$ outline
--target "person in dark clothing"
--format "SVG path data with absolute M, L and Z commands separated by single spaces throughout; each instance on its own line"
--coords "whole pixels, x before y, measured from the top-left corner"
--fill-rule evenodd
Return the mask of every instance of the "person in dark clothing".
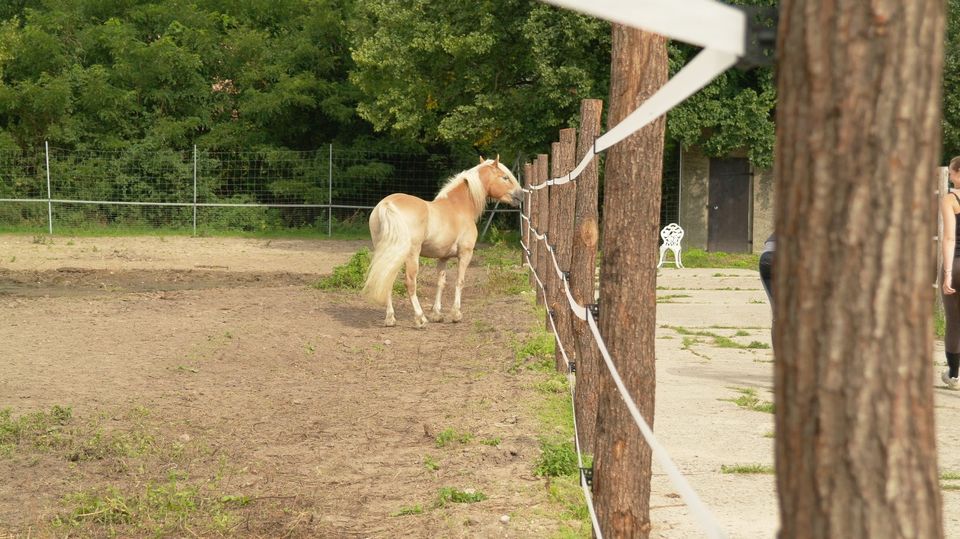
M 945 343 L 945 352 L 948 368 L 940 377 L 949 389 L 957 389 L 960 382 L 960 294 L 957 294 L 954 284 L 960 285 L 960 266 L 957 262 L 957 258 L 960 254 L 960 245 L 956 245 L 960 238 L 960 197 L 954 189 L 943 196 L 940 206 L 943 225 L 942 252 L 943 267 L 942 296 L 946 324 Z M 960 156 L 951 159 L 949 166 L 949 180 L 955 190 L 960 186 Z
M 761 254 L 759 260 L 759 270 L 761 281 L 766 292 L 771 309 L 773 308 L 772 285 L 772 278 L 774 255 L 776 247 L 776 241 L 775 234 L 771 234 L 766 241 L 764 245 L 764 249 Z

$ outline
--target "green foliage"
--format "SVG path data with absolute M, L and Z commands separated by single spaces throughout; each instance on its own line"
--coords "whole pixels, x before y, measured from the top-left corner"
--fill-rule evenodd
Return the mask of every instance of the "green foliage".
M 610 36 L 609 23 L 569 11 L 526 1 L 484 2 L 465 5 L 425 0 L 403 3 L 382 0 L 360 3 L 353 27 L 357 40 L 352 56 L 356 65 L 350 76 L 361 92 L 358 113 L 376 128 L 430 144 L 444 143 L 454 147 L 472 147 L 483 153 L 498 148 L 545 150 L 558 125 L 567 125 L 577 120 L 580 99 L 589 97 L 606 98 L 609 75 Z
M 426 455 L 423 459 L 424 466 L 427 470 L 434 471 L 439 470 L 440 466 L 438 462 L 430 455 Z
M 569 440 L 565 441 L 541 441 L 540 449 L 541 453 L 534 467 L 534 474 L 538 476 L 546 476 L 553 477 L 571 475 L 579 473 L 579 469 L 576 451 L 572 443 Z
M 200 527 L 211 532 L 223 532 L 234 526 L 240 519 L 231 512 L 250 503 L 249 496 L 231 495 L 217 497 L 203 491 L 202 487 L 186 482 L 184 475 L 172 471 L 165 482 L 147 484 L 142 491 L 127 493 L 114 488 L 78 492 L 65 497 L 64 503 L 70 508 L 67 513 L 56 516 L 53 520 L 54 527 L 75 528 L 102 526 L 115 532 L 125 528 L 131 531 L 137 529 L 150 531 L 156 535 L 179 535 L 188 530 L 195 535 L 191 528 Z
M 0 409 L 0 456 L 12 454 L 21 445 L 26 445 L 41 449 L 59 447 L 65 444 L 60 432 L 72 419 L 72 408 L 55 405 L 48 411 L 40 411 L 13 418 L 12 410 L 8 408 Z
M 436 436 L 435 442 L 436 448 L 442 448 L 454 442 L 457 442 L 463 444 L 469 443 L 473 438 L 472 434 L 465 432 L 459 432 L 452 428 L 447 428 Z
M 669 112 L 667 120 L 667 136 L 669 140 L 678 142 L 684 147 L 698 144 L 709 157 L 725 157 L 735 151 L 745 151 L 752 164 L 760 169 L 772 166 L 775 137 L 774 124 L 774 110 L 776 103 L 776 89 L 771 68 L 759 68 L 745 72 L 733 69 L 725 72 L 700 91 Z M 671 76 L 680 70 L 698 51 L 693 47 L 677 42 L 670 42 L 669 49 Z M 776 5 L 776 0 L 732 0 L 731 4 L 762 6 Z M 686 266 L 686 253 L 683 260 Z
M 347 263 L 335 267 L 332 274 L 322 278 L 312 286 L 322 290 L 350 290 L 357 291 L 362 289 L 370 266 L 371 254 L 367 248 L 360 248 Z M 399 280 L 395 282 L 393 290 L 394 294 L 405 294 L 405 285 Z
M 495 294 L 516 295 L 530 290 L 528 271 L 520 264 L 522 251 L 517 248 L 519 242 L 508 243 L 503 233 L 495 232 L 492 236 L 493 245 L 481 249 L 477 251 L 482 262 L 486 268 L 488 278 L 485 286 L 488 292 Z
M 756 270 L 759 264 L 759 254 L 753 253 L 736 253 L 710 252 L 699 249 L 684 250 L 683 259 L 683 263 L 686 268 L 725 268 L 748 269 Z
M 944 33 L 945 45 L 945 51 L 943 81 L 943 148 L 942 165 L 946 166 L 951 158 L 960 155 L 960 0 L 947 0 L 947 9 L 946 28 Z
M 759 464 L 739 464 L 735 465 L 721 465 L 721 473 L 726 474 L 772 474 L 776 472 L 772 466 Z
M 406 506 L 402 507 L 397 511 L 391 514 L 391 516 L 395 517 L 422 514 L 423 512 L 423 507 L 418 504 L 411 506 Z
M 346 264 L 335 267 L 332 274 L 321 278 L 314 286 L 319 289 L 324 290 L 360 290 L 363 286 L 366 274 L 369 269 L 371 256 L 369 250 L 364 248 L 356 252 Z
M 774 403 L 761 400 L 757 395 L 757 391 L 752 388 L 737 388 L 736 390 L 741 396 L 734 399 L 724 399 L 736 404 L 740 407 L 749 410 L 773 414 L 775 410 Z
M 451 487 L 443 487 L 438 492 L 436 507 L 445 507 L 450 503 L 477 503 L 486 500 L 488 497 L 482 492 L 470 489 L 462 490 Z
M 543 328 L 539 328 L 525 340 L 514 344 L 514 349 L 516 361 L 511 370 L 515 371 L 524 366 L 529 369 L 552 373 L 554 369 L 554 361 L 556 340 L 552 333 L 547 332 Z M 537 313 L 541 320 L 544 314 Z

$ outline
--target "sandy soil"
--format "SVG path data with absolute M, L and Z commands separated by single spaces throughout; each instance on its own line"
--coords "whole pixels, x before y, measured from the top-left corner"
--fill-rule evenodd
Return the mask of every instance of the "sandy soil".
M 179 472 L 181 480 L 219 494 L 248 496 L 250 503 L 233 511 L 240 519 L 226 528 L 226 535 L 264 537 L 550 537 L 577 524 L 557 521 L 548 481 L 532 476 L 531 467 L 539 453 L 531 374 L 511 372 L 513 344 L 535 325 L 527 298 L 487 293 L 483 267 L 470 268 L 462 325 L 433 324 L 423 331 L 413 329 L 409 306 L 398 304 L 398 328 L 382 328 L 382 312 L 349 293 L 322 292 L 308 286 L 355 251 L 363 242 L 165 238 L 55 238 L 52 243 L 34 243 L 30 236 L 0 236 L 0 406 L 18 414 L 69 405 L 78 421 L 94 423 L 108 440 L 112 433 L 138 433 L 139 440 L 152 440 L 155 456 L 65 459 L 58 451 L 0 458 L 0 535 L 63 535 L 48 523 L 71 504 L 65 495 L 120 487 L 131 493 Z M 656 433 L 729 536 L 742 538 L 775 537 L 778 517 L 773 475 L 720 473 L 722 465 L 773 465 L 773 415 L 744 409 L 730 401 L 750 389 L 762 400 L 772 401 L 772 353 L 766 348 L 720 348 L 708 337 L 687 338 L 690 332 L 711 332 L 743 344 L 770 343 L 770 312 L 754 271 L 664 269 L 659 278 Z M 655 465 L 651 516 L 654 537 L 677 539 L 703 535 L 663 472 Z M 951 428 L 960 407 L 960 392 L 947 391 L 935 380 L 940 469 L 960 473 L 960 431 Z M 490 498 L 480 503 L 431 507 L 441 487 L 480 490 Z M 944 490 L 947 537 L 960 537 L 960 492 Z M 437 434 L 449 428 L 474 434 L 474 441 L 437 448 Z M 423 514 L 391 516 L 412 505 L 423 505 Z M 478 442 L 500 438 L 499 446 Z M 433 289 L 424 278 L 424 296 Z
M 29 236 L 4 236 L 0 238 L 0 405 L 17 415 L 69 405 L 76 423 L 95 423 L 102 436 L 66 459 L 60 451 L 27 451 L 0 458 L 0 532 L 31 537 L 64 534 L 48 524 L 75 504 L 77 493 L 141 492 L 176 473 L 180 485 L 194 485 L 216 496 L 243 496 L 248 500 L 225 529 L 229 535 L 269 537 L 546 537 L 571 526 L 549 513 L 548 482 L 531 474 L 539 450 L 532 375 L 508 372 L 515 361 L 511 345 L 535 324 L 527 298 L 485 293 L 483 268 L 470 268 L 461 324 L 433 324 L 423 331 L 413 329 L 411 308 L 397 305 L 398 328 L 382 328 L 382 311 L 350 293 L 324 292 L 307 286 L 350 256 L 362 242 L 165 238 L 55 238 L 52 244 L 38 244 Z M 433 508 L 440 488 L 484 492 L 485 502 Z M 437 448 L 436 437 L 448 428 L 474 436 L 472 441 Z M 405 507 L 422 506 L 423 514 L 391 517 Z

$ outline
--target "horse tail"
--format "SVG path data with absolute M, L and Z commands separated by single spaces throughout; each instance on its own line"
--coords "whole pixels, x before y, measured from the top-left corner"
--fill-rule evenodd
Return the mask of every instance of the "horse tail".
M 409 253 L 411 240 L 409 230 L 397 211 L 390 202 L 381 202 L 373 211 L 370 220 L 371 235 L 374 242 L 374 251 L 362 292 L 365 297 L 379 304 L 385 304 L 394 284 L 397 274 Z

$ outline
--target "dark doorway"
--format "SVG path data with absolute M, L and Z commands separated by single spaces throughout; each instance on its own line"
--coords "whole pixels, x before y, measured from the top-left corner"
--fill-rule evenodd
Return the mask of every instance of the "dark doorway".
M 751 176 L 749 161 L 745 158 L 710 159 L 707 251 L 738 252 L 751 252 L 749 223 L 750 213 Z

